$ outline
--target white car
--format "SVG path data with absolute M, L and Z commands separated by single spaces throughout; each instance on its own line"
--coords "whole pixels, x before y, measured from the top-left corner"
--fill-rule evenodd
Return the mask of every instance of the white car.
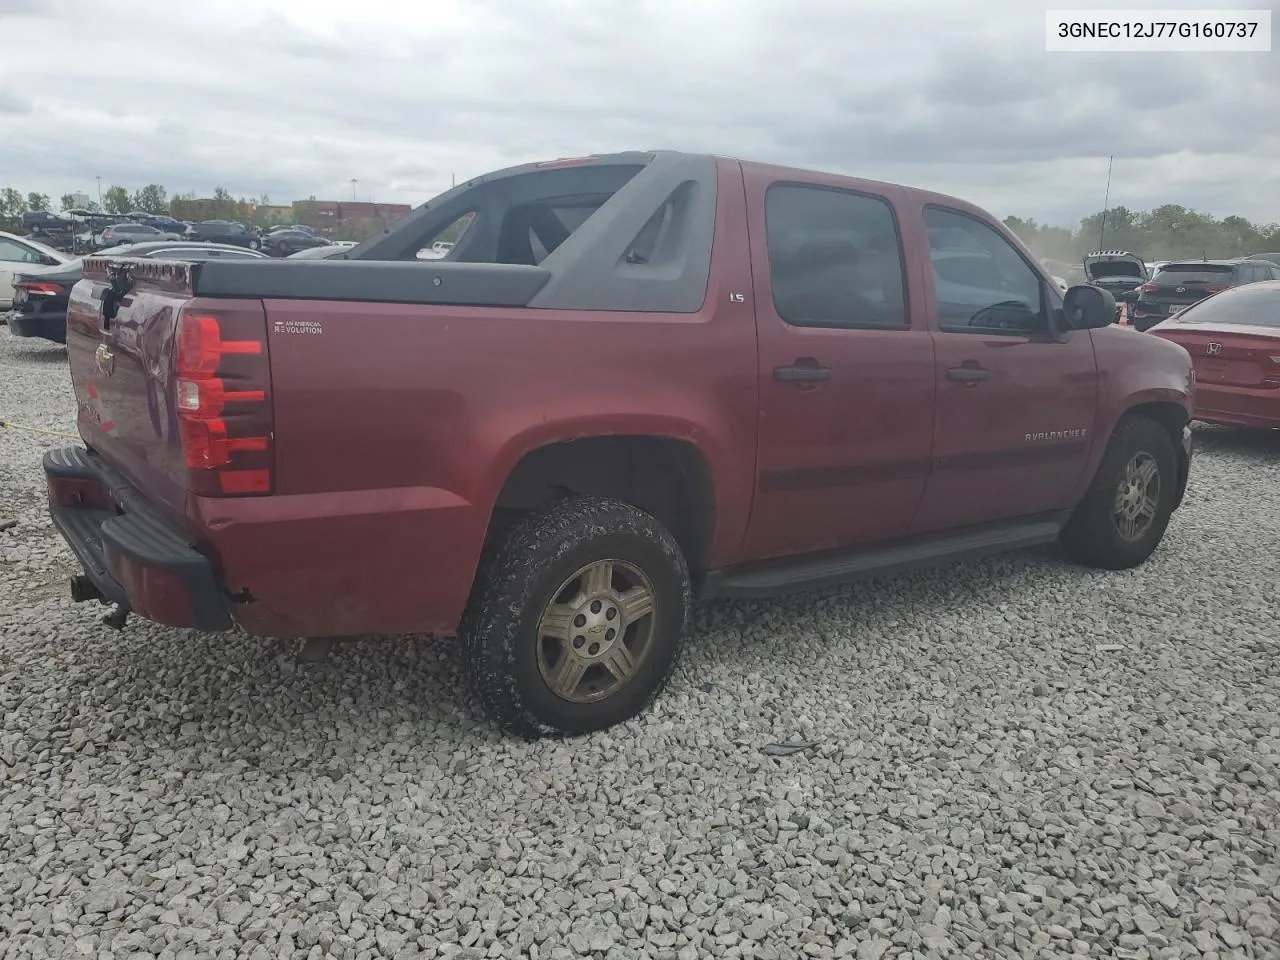
M 0 312 L 12 309 L 14 295 L 13 278 L 16 273 L 35 273 L 44 268 L 55 267 L 68 262 L 73 258 L 31 238 L 0 232 Z

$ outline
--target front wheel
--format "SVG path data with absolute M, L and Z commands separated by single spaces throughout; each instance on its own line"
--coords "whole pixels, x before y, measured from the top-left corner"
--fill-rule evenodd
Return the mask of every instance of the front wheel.
M 1166 429 L 1151 419 L 1134 415 L 1121 422 L 1111 437 L 1100 466 L 1083 500 L 1077 507 L 1060 537 L 1067 553 L 1078 562 L 1101 569 L 1121 570 L 1138 566 L 1152 554 L 1162 539 L 1173 511 L 1177 482 L 1177 461 L 1173 441 Z
M 487 712 L 507 731 L 530 739 L 548 735 L 581 734 L 610 727 L 641 713 L 661 690 L 675 665 L 684 637 L 691 600 L 690 578 L 684 556 L 671 534 L 652 516 L 628 504 L 603 498 L 573 497 L 523 519 L 503 537 L 483 563 L 461 632 L 470 686 Z
M 255 250 L 260 250 L 262 245 L 260 241 L 256 239 L 250 240 L 248 245 L 250 249 Z

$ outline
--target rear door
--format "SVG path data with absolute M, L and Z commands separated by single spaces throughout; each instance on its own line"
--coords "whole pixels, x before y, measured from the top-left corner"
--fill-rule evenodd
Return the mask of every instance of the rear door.
M 1003 234 L 971 212 L 931 204 L 914 208 L 928 236 L 929 279 L 927 307 L 936 318 L 934 376 L 938 397 L 933 443 L 933 468 L 914 530 L 921 533 L 1055 511 L 1067 506 L 1088 459 L 1097 404 L 1098 377 L 1090 332 L 1074 330 L 1064 342 L 1054 342 L 1049 333 L 1048 312 L 1060 306 L 1060 293 Z M 963 272 L 954 268 L 957 260 L 967 265 Z
M 903 192 L 878 184 L 854 184 L 836 177 L 803 182 L 778 179 L 768 168 L 745 165 L 758 337 L 760 398 L 757 483 L 744 551 L 759 558 L 874 542 L 907 533 L 917 510 L 928 473 L 934 411 L 933 346 L 918 307 L 919 289 L 909 282 L 895 207 Z

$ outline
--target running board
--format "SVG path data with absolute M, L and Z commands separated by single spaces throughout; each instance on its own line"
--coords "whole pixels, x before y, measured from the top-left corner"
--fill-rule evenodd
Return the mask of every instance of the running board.
M 925 567 L 1047 544 L 1056 541 L 1061 531 L 1061 523 L 1043 521 L 932 538 L 924 541 L 855 552 L 772 562 L 765 568 L 730 570 L 708 576 L 704 586 L 703 597 L 756 598 L 775 596 L 795 591 L 826 587 L 864 578 L 901 573 Z

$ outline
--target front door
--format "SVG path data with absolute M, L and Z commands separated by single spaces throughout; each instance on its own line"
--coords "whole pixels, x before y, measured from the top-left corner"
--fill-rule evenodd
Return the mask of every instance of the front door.
M 937 316 L 936 351 L 937 414 L 933 444 L 933 469 L 913 531 L 921 533 L 1066 509 L 1089 457 L 1092 434 L 1097 406 L 1098 376 L 1090 331 L 1070 331 L 1065 342 L 1054 342 L 1049 333 L 1049 311 L 1060 307 L 1059 293 L 998 230 L 967 213 L 930 205 L 923 210 L 931 263 L 932 307 Z
M 869 184 L 866 192 L 832 184 L 774 182 L 768 171 L 745 168 L 758 334 L 760 399 L 757 483 L 743 551 L 750 558 L 764 558 L 867 543 L 907 534 L 919 505 L 929 468 L 934 409 L 933 340 L 910 308 L 920 297 L 909 289 L 893 202 L 901 192 Z

